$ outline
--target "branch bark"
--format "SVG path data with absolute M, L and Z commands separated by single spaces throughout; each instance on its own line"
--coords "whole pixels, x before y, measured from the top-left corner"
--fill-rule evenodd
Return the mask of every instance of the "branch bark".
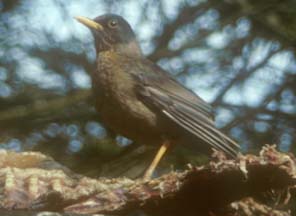
M 294 156 L 276 151 L 275 147 L 267 146 L 262 149 L 260 156 L 248 155 L 240 155 L 236 160 L 227 160 L 223 154 L 219 152 L 214 153 L 212 161 L 207 165 L 196 167 L 191 167 L 181 172 L 173 172 L 149 181 L 144 181 L 140 179 L 133 180 L 125 178 L 108 179 L 104 178 L 93 179 L 75 174 L 57 163 L 52 159 L 39 153 L 17 153 L 4 151 L 0 151 L 0 184 L 1 188 L 0 209 L 5 210 L 41 210 L 83 214 L 92 214 L 96 213 L 124 215 L 134 211 L 142 211 L 152 215 L 194 215 L 198 214 L 207 215 L 249 215 L 245 213 L 253 202 L 241 200 L 246 197 L 251 197 L 254 201 L 270 191 L 280 191 L 287 190 L 296 185 L 296 162 Z M 281 212 L 258 202 L 257 208 L 261 205 L 262 209 L 269 209 L 273 212 Z M 287 211 L 282 214 L 272 214 L 275 215 L 288 215 Z

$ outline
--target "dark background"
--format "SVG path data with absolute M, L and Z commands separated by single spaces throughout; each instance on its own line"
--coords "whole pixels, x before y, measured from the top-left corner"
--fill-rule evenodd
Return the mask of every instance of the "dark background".
M 95 53 L 92 36 L 88 30 L 72 18 L 78 14 L 92 18 L 110 12 L 117 13 L 123 16 L 130 22 L 147 57 L 156 62 L 171 73 L 181 82 L 193 90 L 212 105 L 215 109 L 217 126 L 240 143 L 244 152 L 257 152 L 265 144 L 276 144 L 281 151 L 296 151 L 295 121 L 296 117 L 296 63 L 295 59 L 296 45 L 296 0 L 246 0 L 238 1 L 230 0 L 186 1 L 124 0 L 108 1 L 92 0 L 88 1 L 38 0 L 1 0 L 0 5 L 0 148 L 22 151 L 29 150 L 40 151 L 51 156 L 77 172 L 93 176 L 115 176 L 126 175 L 132 177 L 140 175 L 151 159 L 156 149 L 142 146 L 111 134 L 100 126 L 93 105 L 93 100 L 90 90 L 90 81 L 89 74 L 94 68 Z M 205 158 L 180 147 L 169 154 L 162 163 L 162 171 L 184 167 L 188 163 L 201 163 Z

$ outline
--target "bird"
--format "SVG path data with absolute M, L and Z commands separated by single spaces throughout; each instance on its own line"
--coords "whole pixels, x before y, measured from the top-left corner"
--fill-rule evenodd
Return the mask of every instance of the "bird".
M 159 148 L 155 156 L 143 176 L 144 179 L 151 179 L 156 168 L 159 163 L 168 149 L 176 145 L 190 146 L 197 150 L 209 154 L 213 149 L 224 152 L 229 157 L 236 157 L 240 146 L 234 141 L 215 127 L 214 116 L 212 107 L 200 97 L 192 91 L 180 83 L 170 74 L 155 63 L 146 58 L 141 49 L 135 34 L 130 25 L 123 17 L 115 14 L 105 14 L 92 19 L 86 17 L 80 16 L 75 17 L 77 21 L 88 27 L 93 35 L 96 53 L 96 69 L 91 73 L 92 87 L 93 94 L 95 98 L 95 106 L 100 118 L 102 124 L 113 131 L 137 143 L 145 145 L 155 145 Z

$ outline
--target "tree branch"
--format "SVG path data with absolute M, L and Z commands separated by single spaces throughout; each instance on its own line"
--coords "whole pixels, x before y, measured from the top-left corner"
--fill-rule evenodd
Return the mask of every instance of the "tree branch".
M 238 71 L 236 76 L 227 83 L 219 92 L 212 104 L 214 106 L 220 104 L 224 96 L 227 92 L 229 90 L 235 85 L 233 84 L 239 83 L 237 82 L 241 83 L 249 77 L 255 72 L 266 64 L 268 64 L 267 63 L 271 57 L 278 53 L 281 50 L 276 50 L 274 51 L 270 51 L 270 53 L 260 62 L 256 65 L 250 69 L 246 71 L 244 67 Z
M 244 156 L 240 155 L 236 160 L 227 160 L 223 154 L 219 152 L 214 153 L 212 162 L 206 165 L 198 167 L 190 167 L 186 170 L 181 172 L 173 172 L 149 181 L 144 181 L 140 179 L 134 180 L 125 178 L 109 179 L 104 178 L 92 179 L 74 174 L 66 168 L 59 166 L 50 158 L 38 153 L 17 153 L 0 151 L 0 183 L 1 187 L 0 209 L 13 210 L 21 210 L 28 209 L 66 212 L 82 214 L 92 214 L 97 213 L 122 215 L 136 210 L 140 210 L 153 215 L 194 215 L 198 214 L 205 215 L 221 215 L 221 212 L 232 212 L 236 208 L 242 208 L 242 206 L 234 202 L 246 197 L 259 198 L 262 193 L 266 193 L 271 190 L 284 191 L 296 184 L 296 162 L 293 156 L 275 151 L 274 147 L 267 146 L 262 149 L 260 156 L 248 155 Z M 238 216 L 247 214 L 234 214 Z
M 80 101 L 85 101 L 89 98 L 91 94 L 90 90 L 81 90 L 65 97 L 61 97 L 47 101 L 42 99 L 36 100 L 33 104 L 25 105 L 20 105 L 8 110 L 2 111 L 0 111 L 0 121 L 7 121 L 9 120 L 23 118 L 34 114 L 46 112 L 60 111 L 60 110 L 77 103 Z

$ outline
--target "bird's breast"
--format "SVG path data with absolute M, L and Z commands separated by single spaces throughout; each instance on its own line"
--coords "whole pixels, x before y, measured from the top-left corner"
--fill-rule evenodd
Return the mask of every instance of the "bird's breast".
M 125 63 L 113 56 L 100 56 L 97 62 L 97 69 L 92 78 L 94 94 L 96 99 L 96 107 L 100 116 L 101 121 L 107 126 L 116 132 L 129 138 L 139 142 L 145 142 L 142 139 L 148 136 L 153 137 L 159 137 L 160 132 L 156 129 L 158 124 L 156 115 L 141 101 L 137 97 L 134 91 L 135 80 L 133 79 L 128 70 L 131 69 L 128 62 Z

